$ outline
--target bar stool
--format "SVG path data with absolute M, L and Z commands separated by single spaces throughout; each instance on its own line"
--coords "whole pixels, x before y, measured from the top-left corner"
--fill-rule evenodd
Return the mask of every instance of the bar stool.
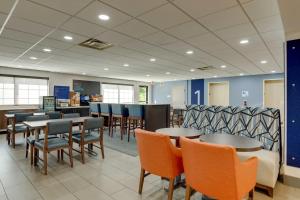
M 98 103 L 90 103 L 90 116 L 95 116 L 100 117 L 101 109 L 100 108 L 100 104 Z
M 111 120 L 112 110 L 111 108 L 111 104 L 105 103 L 101 103 L 100 106 L 101 114 L 100 116 L 104 117 L 104 120 L 106 117 L 107 121 L 105 122 L 108 122 L 103 124 L 107 124 L 106 128 L 107 126 L 109 130 L 109 136 L 110 134 Z
M 133 130 L 137 128 L 139 128 L 143 129 L 144 127 L 144 106 L 142 105 L 137 105 L 131 104 L 133 105 L 127 105 L 128 111 L 128 143 L 130 140 L 130 130 Z M 135 135 L 134 130 L 133 133 L 133 134 L 135 138 Z
M 117 129 L 116 128 L 117 126 L 121 126 L 120 127 L 121 140 L 123 140 L 123 135 L 126 130 L 127 124 L 128 110 L 125 106 L 124 104 L 112 104 L 111 106 L 112 110 L 111 125 L 111 131 L 110 136 L 113 137 L 113 128 Z

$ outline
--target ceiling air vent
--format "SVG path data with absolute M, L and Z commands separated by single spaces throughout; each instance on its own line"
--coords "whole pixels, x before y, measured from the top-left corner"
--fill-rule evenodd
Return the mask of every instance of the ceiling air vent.
M 203 71 L 212 70 L 215 68 L 212 66 L 203 66 L 205 67 L 200 67 L 196 69 Z
M 79 44 L 81 46 L 95 49 L 99 50 L 103 50 L 105 49 L 113 46 L 112 44 L 101 41 L 97 39 L 91 38 Z

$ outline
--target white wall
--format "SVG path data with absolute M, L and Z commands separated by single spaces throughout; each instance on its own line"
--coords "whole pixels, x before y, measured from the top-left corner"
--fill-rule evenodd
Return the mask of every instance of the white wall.
M 0 74 L 15 75 L 27 76 L 44 77 L 48 77 L 49 79 L 49 95 L 53 95 L 53 91 L 54 85 L 69 86 L 72 91 L 73 87 L 73 80 L 81 80 L 96 81 L 110 83 L 129 84 L 134 85 L 134 100 L 136 104 L 138 101 L 138 86 L 141 85 L 148 85 L 149 89 L 148 91 L 149 95 L 148 99 L 151 100 L 151 84 L 143 82 L 132 81 L 128 80 L 117 79 L 113 79 L 101 77 L 96 77 L 70 74 L 58 73 L 43 71 L 25 69 L 21 69 L 5 67 L 0 67 Z M 0 104 L 0 109 L 5 107 L 5 109 L 10 109 L 10 107 L 12 107 L 11 109 L 15 108 L 20 106 L 1 106 Z M 26 106 L 26 108 L 29 107 L 31 108 L 33 106 Z M 23 105 L 22 108 L 24 107 Z

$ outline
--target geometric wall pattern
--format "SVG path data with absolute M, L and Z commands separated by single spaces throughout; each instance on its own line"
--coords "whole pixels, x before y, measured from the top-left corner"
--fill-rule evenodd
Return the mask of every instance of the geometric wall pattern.
M 189 127 L 204 131 L 203 134 L 220 133 L 225 133 L 235 135 L 239 135 L 249 137 L 257 140 L 263 143 L 263 148 L 267 150 L 279 152 L 281 156 L 282 148 L 280 113 L 280 109 L 268 108 L 249 107 L 219 106 L 193 105 L 187 105 L 186 107 L 187 109 L 184 118 L 183 127 Z

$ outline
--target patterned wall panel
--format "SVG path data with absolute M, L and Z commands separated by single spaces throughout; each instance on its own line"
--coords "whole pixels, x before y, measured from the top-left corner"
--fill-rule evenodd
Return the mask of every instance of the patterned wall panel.
M 226 107 L 220 106 L 192 105 L 188 105 L 184 118 L 183 127 L 191 127 L 203 131 L 203 134 L 221 133 L 225 133 L 235 135 L 240 135 L 248 137 L 253 138 L 263 143 L 265 149 L 277 152 L 277 151 L 281 152 L 281 136 L 280 115 L 280 111 L 277 109 L 268 108 L 246 107 L 236 107 L 230 106 Z

